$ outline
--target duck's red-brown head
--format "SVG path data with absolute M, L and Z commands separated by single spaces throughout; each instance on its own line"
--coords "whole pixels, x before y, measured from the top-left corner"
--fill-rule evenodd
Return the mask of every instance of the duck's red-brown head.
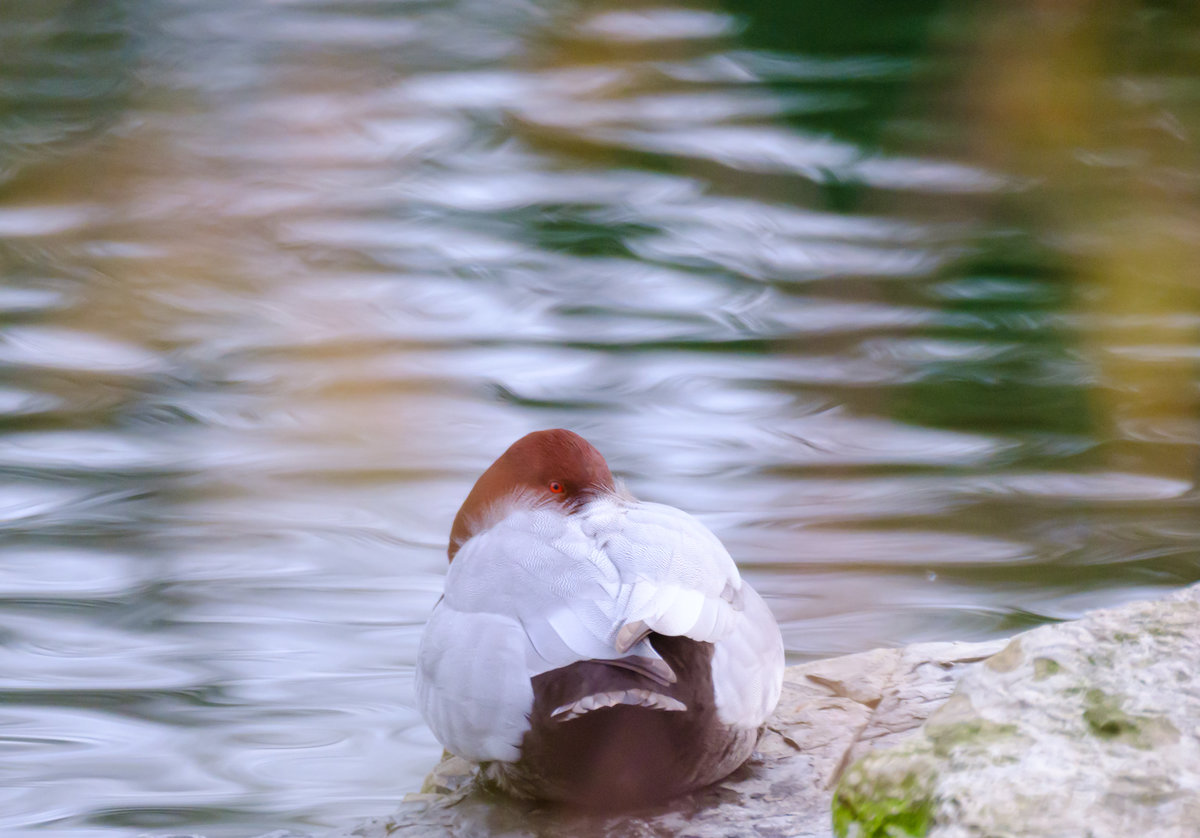
M 491 507 L 507 498 L 519 494 L 532 500 L 573 504 L 595 492 L 615 492 L 613 476 L 604 458 L 590 443 L 574 432 L 562 428 L 530 433 L 512 444 L 478 479 L 454 519 L 447 552 L 451 562 L 462 544 L 473 535 Z

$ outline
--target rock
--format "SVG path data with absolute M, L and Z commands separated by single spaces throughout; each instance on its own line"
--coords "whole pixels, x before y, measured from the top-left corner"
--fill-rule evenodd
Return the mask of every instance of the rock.
M 1076 622 L 1044 626 L 1011 639 L 984 643 L 931 643 L 867 652 L 788 668 L 782 698 L 749 763 L 718 785 L 658 808 L 611 817 L 579 815 L 490 795 L 474 782 L 475 766 L 449 755 L 393 816 L 366 821 L 334 838 L 384 838 L 388 836 L 680 836 L 684 838 L 737 835 L 798 838 L 896 838 L 913 835 L 931 838 L 1123 838 L 1137 836 L 1196 838 L 1200 830 L 1200 584 L 1163 600 L 1096 612 Z
M 833 788 L 842 769 L 871 749 L 900 743 L 917 734 L 921 723 L 951 694 L 959 677 L 972 665 L 1003 649 L 1006 640 L 983 643 L 928 643 L 897 649 L 882 649 L 788 668 L 781 703 L 760 739 L 756 753 L 743 768 L 716 786 L 658 807 L 614 817 L 572 814 L 488 794 L 473 782 L 474 765 L 448 755 L 429 777 L 419 794 L 410 795 L 398 812 L 387 818 L 377 818 L 337 834 L 341 838 L 377 838 L 424 835 L 499 836 L 569 835 L 576 836 L 717 836 L 740 835 L 830 838 L 830 806 Z
M 1044 836 L 1192 838 L 1200 834 L 1200 585 L 1162 600 L 1093 613 L 1073 623 L 1043 626 L 1013 638 L 1003 651 L 963 675 L 953 696 L 927 720 L 920 732 L 895 748 L 870 752 L 847 771 L 838 788 L 832 811 L 836 835 L 863 838 L 914 836 L 941 838 Z

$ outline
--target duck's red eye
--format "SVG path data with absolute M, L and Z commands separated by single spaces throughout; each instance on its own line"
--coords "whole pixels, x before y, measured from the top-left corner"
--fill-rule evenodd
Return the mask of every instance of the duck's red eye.
M 558 481 L 551 481 L 549 484 L 549 488 L 551 492 L 556 493 L 562 493 L 564 490 L 563 484 Z

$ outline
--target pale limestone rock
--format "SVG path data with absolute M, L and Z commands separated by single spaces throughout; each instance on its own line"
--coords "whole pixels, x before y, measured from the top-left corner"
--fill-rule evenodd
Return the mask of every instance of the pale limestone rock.
M 838 834 L 869 838 L 911 835 L 932 838 L 1015 838 L 1029 836 L 1097 838 L 1196 838 L 1200 833 L 1200 585 L 1158 602 L 1144 602 L 1091 614 L 1075 622 L 1041 627 L 1016 637 L 1000 653 L 964 674 L 953 697 L 928 719 L 921 732 L 892 750 L 873 752 L 849 769 L 839 788 L 833 814 Z
M 985 643 L 926 643 L 895 650 L 877 650 L 788 668 L 782 700 L 749 764 L 714 787 L 655 809 L 617 817 L 577 816 L 484 794 L 473 785 L 474 766 L 448 756 L 398 812 L 337 834 L 342 838 L 385 838 L 389 836 L 630 836 L 830 838 L 832 790 L 844 773 L 834 811 L 841 834 L 872 838 L 928 834 L 929 838 L 1198 838 L 1200 832 L 1200 585 L 1164 600 L 1095 613 L 1077 622 L 1042 627 L 1011 639 Z
M 552 809 L 487 795 L 474 786 L 472 764 L 449 756 L 432 772 L 419 794 L 409 795 L 401 809 L 390 817 L 371 820 L 339 834 L 340 838 L 377 838 L 425 835 L 494 836 L 570 835 L 575 836 L 711 836 L 750 835 L 763 837 L 830 838 L 830 801 L 839 771 L 870 748 L 899 743 L 916 732 L 923 721 L 947 697 L 966 668 L 1002 649 L 1006 640 L 985 643 L 926 643 L 899 649 L 882 649 L 788 668 L 783 695 L 750 762 L 731 777 L 709 789 L 650 810 L 614 817 L 563 814 Z

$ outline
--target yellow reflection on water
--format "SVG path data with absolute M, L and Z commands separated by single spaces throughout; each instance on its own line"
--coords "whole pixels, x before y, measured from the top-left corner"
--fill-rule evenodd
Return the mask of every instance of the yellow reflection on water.
M 1098 437 L 1107 442 L 1114 467 L 1137 462 L 1155 473 L 1191 481 L 1198 475 L 1195 443 L 1200 439 L 1200 388 L 1196 387 L 1200 338 L 1200 212 L 1196 176 L 1200 160 L 1200 109 L 1185 91 L 1194 90 L 1194 53 L 1178 35 L 1198 21 L 1196 8 L 1164 10 L 1134 2 L 1020 0 L 958 21 L 974 34 L 961 87 L 954 94 L 968 120 L 970 152 L 985 166 L 1023 177 L 1024 187 L 1007 200 L 1007 213 L 1035 226 L 1043 240 L 1061 252 L 1073 291 L 1062 324 L 1096 372 L 1090 390 Z M 1163 442 L 1143 449 L 1133 460 L 1125 442 Z

